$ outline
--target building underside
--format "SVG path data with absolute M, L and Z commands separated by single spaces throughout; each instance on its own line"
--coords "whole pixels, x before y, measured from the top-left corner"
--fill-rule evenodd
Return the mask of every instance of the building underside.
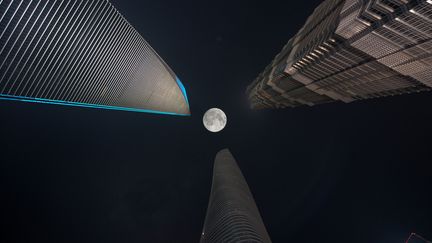
M 285 45 L 283 49 L 247 89 L 251 107 L 255 109 L 295 107 L 303 105 L 311 106 L 335 101 L 350 102 L 361 100 L 430 90 L 432 86 L 432 0 L 326 0 L 317 8 L 300 31 Z

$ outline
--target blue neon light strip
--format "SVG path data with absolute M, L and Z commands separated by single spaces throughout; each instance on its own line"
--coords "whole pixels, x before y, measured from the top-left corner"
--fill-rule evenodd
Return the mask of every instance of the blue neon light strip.
M 189 105 L 189 103 L 187 95 L 186 90 L 183 84 L 178 77 L 176 77 L 176 81 L 178 85 L 182 92 L 188 106 L 188 108 L 190 108 Z
M 153 110 L 141 109 L 124 107 L 93 104 L 74 102 L 64 101 L 58 100 L 54 100 L 39 98 L 35 98 L 19 96 L 6 95 L 0 94 L 0 100 L 21 101 L 21 102 L 38 103 L 49 104 L 69 106 L 80 107 L 100 109 L 112 110 L 132 112 L 147 113 L 159 114 L 164 115 L 191 116 L 188 114 L 181 114 L 170 112 L 157 111 Z

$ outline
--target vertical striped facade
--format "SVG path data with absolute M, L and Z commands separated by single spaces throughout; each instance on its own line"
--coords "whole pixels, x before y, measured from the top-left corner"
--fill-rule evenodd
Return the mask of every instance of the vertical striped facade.
M 239 242 L 258 243 L 270 243 L 271 241 L 249 188 L 235 160 L 229 150 L 226 149 L 219 152 L 216 156 L 214 167 L 211 193 L 204 225 L 200 242 L 203 243 L 212 243 L 229 242 L 235 243 Z
M 14 100 L 129 111 L 166 114 L 189 115 L 189 106 L 185 88 L 174 73 L 143 38 L 107 0 L 0 0 L 0 99 Z
M 350 102 L 361 100 L 430 90 L 432 86 L 432 0 L 325 0 L 313 13 L 308 19 L 303 27 L 287 44 L 283 49 L 247 89 L 252 108 L 274 108 L 295 107 L 303 105 L 316 105 L 335 101 Z

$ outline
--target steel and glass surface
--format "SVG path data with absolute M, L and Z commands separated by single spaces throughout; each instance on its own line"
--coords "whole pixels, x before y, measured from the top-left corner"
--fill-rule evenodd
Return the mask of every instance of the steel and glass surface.
M 0 99 L 96 108 L 141 112 L 150 112 L 164 114 L 189 115 L 189 106 L 186 91 L 181 81 L 145 40 L 111 4 L 105 0 L 0 0 Z
M 234 158 L 228 149 L 224 149 L 217 154 L 215 160 L 211 193 L 204 225 L 200 242 L 205 243 L 236 242 L 270 243 L 271 241 L 254 200 L 249 188 Z
M 252 108 L 279 108 L 321 104 L 334 101 L 352 102 L 358 100 L 403 94 L 430 90 L 432 86 L 432 0 L 325 0 L 313 13 L 308 19 L 303 27 L 286 45 L 283 49 L 247 89 Z

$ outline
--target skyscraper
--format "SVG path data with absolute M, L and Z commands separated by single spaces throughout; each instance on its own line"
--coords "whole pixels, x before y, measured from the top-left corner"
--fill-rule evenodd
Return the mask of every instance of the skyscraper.
M 411 233 L 409 237 L 408 238 L 405 243 L 432 243 L 432 242 L 426 239 L 420 235 L 419 235 L 415 233 Z
M 189 106 L 185 88 L 176 75 L 143 38 L 107 0 L 75 0 L 71 1 L 59 0 L 0 0 L 0 99 L 14 100 L 96 108 L 110 109 L 139 112 L 185 115 L 189 115 Z
M 325 0 L 313 13 L 308 19 L 302 29 L 285 45 L 283 49 L 247 89 L 252 109 L 295 107 L 303 105 L 314 105 L 336 101 L 350 102 L 360 100 L 430 90 L 432 85 L 432 0 Z
M 200 241 L 202 243 L 239 242 L 246 242 L 267 243 L 271 242 L 270 238 L 262 221 L 260 214 L 247 184 L 231 153 L 226 148 L 217 154 L 214 166 L 212 187 L 205 222 Z

